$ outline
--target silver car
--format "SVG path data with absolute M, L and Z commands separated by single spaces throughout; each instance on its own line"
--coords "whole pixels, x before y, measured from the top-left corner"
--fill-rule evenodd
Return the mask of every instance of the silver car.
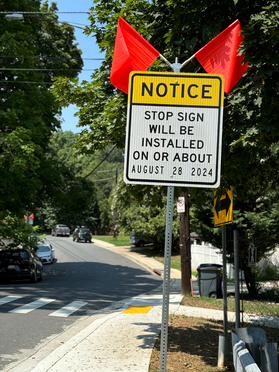
M 43 264 L 48 264 L 46 263 L 52 264 L 55 258 L 55 251 L 51 244 L 46 243 L 42 243 L 37 245 L 38 248 L 36 252 L 37 255 L 40 259 Z
M 132 244 L 136 246 L 137 247 L 142 247 L 146 244 L 150 244 L 151 242 L 151 241 L 141 236 L 135 234 L 137 233 L 132 233 L 130 237 L 129 244 Z

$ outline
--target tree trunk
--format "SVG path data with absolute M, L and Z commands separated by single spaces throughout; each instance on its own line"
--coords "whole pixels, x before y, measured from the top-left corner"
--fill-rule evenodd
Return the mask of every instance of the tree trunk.
M 258 293 L 258 287 L 256 281 L 255 283 L 255 278 L 251 270 L 251 267 L 248 267 L 246 262 L 243 268 L 245 279 L 245 281 L 249 295 L 252 297 L 256 297 Z

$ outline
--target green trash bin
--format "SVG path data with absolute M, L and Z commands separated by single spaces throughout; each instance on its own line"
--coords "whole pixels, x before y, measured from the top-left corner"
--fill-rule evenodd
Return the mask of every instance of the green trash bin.
M 217 298 L 221 298 L 223 294 L 222 291 L 222 282 L 221 275 L 222 265 L 214 264 L 202 264 L 197 268 L 198 274 L 198 278 L 199 290 L 200 296 L 205 297 Z

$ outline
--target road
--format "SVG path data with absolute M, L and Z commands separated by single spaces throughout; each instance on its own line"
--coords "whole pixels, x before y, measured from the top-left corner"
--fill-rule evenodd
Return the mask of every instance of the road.
M 60 342 L 64 342 L 68 332 L 72 333 L 86 326 L 92 316 L 96 316 L 109 306 L 117 302 L 149 291 L 156 288 L 162 284 L 162 279 L 152 274 L 137 264 L 123 256 L 100 247 L 93 243 L 78 243 L 67 237 L 55 237 L 47 236 L 46 242 L 51 243 L 55 249 L 57 261 L 51 265 L 44 265 L 44 277 L 42 282 L 32 283 L 25 281 L 6 284 L 0 284 L 0 328 L 1 334 L 0 353 L 1 357 L 0 364 L 0 371 L 7 371 L 18 362 L 30 356 L 32 352 L 56 339 L 53 347 Z

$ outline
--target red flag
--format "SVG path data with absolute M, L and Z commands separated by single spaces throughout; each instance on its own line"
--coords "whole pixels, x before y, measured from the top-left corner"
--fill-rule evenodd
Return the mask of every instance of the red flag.
M 33 212 L 30 216 L 31 219 L 34 219 L 34 215 Z
M 113 58 L 110 79 L 112 84 L 119 89 L 128 94 L 129 76 L 131 71 L 145 71 L 156 59 L 161 54 L 150 44 L 136 31 L 121 17 L 119 17 L 117 32 L 116 36 L 114 53 Z
M 243 57 L 238 55 L 238 50 L 243 39 L 243 36 L 240 36 L 241 26 L 239 20 L 237 20 L 228 27 L 202 48 L 195 54 L 195 56 L 206 71 L 207 73 L 222 74 L 225 79 L 225 86 L 224 91 L 228 94 L 247 69 L 248 65 L 246 64 L 242 65 Z

